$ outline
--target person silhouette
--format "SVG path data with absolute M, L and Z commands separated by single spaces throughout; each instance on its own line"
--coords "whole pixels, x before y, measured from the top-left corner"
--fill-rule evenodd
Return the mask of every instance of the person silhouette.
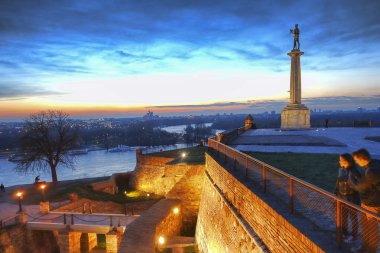
M 40 175 L 39 175 L 35 177 L 35 184 L 37 184 L 40 180 Z
M 5 192 L 5 187 L 2 183 L 0 186 L 0 192 Z

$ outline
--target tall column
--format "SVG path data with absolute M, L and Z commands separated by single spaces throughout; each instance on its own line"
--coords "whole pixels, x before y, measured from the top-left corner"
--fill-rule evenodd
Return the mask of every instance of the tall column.
M 302 104 L 301 95 L 301 68 L 300 57 L 305 53 L 297 49 L 295 49 L 288 53 L 291 58 L 290 83 L 290 99 L 289 103 L 283 110 L 281 114 L 281 129 L 304 129 L 310 128 L 310 111 L 306 106 Z
M 300 60 L 300 56 L 304 54 L 304 52 L 297 50 L 293 50 L 288 54 L 291 58 L 291 62 L 290 83 L 290 103 L 293 104 L 301 104 L 301 73 Z

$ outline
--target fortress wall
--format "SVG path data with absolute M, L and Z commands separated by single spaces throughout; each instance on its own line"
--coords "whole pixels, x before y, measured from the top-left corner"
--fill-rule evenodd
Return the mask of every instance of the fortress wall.
M 223 196 L 214 185 L 207 175 L 204 180 L 204 184 L 202 194 L 196 229 L 196 241 L 199 251 L 205 253 L 211 252 L 209 253 L 217 252 L 221 253 L 226 252 L 240 252 L 245 253 L 266 252 L 261 246 L 259 240 L 256 240 L 255 235 L 251 232 L 249 228 L 236 212 L 234 207 L 229 205 L 228 201 Z
M 257 242 L 257 248 L 260 244 L 260 239 L 264 243 L 265 247 L 272 252 L 323 252 L 320 248 L 291 224 L 280 214 L 228 172 L 211 157 L 206 153 L 206 174 L 204 186 L 202 194 L 196 233 L 196 239 L 201 252 L 250 252 L 254 250 L 249 246 L 247 242 L 251 241 L 255 242 L 254 238 L 255 233 L 260 238 Z M 245 226 L 239 225 L 236 217 L 240 217 L 247 229 L 241 229 Z M 251 235 L 246 231 L 252 231 Z
M 198 214 L 203 183 L 204 179 L 204 165 L 192 165 L 187 171 L 186 173 L 168 193 L 166 196 L 169 199 L 180 199 L 182 203 L 182 208 L 181 212 L 183 221 L 183 229 L 187 231 L 194 231 L 195 229 Z
M 131 186 L 139 190 L 153 193 L 164 196 L 168 199 L 180 199 L 182 203 L 181 214 L 183 218 L 183 226 L 184 230 L 194 230 L 195 228 L 199 206 L 204 174 L 205 165 L 203 164 L 192 165 L 184 164 L 177 164 L 171 165 L 167 163 L 174 159 L 154 156 L 144 155 L 137 153 L 137 159 L 135 173 Z
M 40 253 L 57 252 L 58 248 L 56 237 L 52 231 L 31 231 L 27 229 L 25 224 L 20 224 L 1 229 L 0 231 L 0 253 Z
M 99 191 L 111 194 L 115 194 L 116 192 L 116 187 L 115 182 L 113 178 L 110 178 L 110 179 L 103 181 L 92 183 L 91 186 L 94 191 Z
M 136 151 L 136 163 L 135 172 L 131 182 L 130 186 L 138 190 L 149 192 L 164 196 L 173 186 L 180 178 L 172 177 L 167 177 L 166 174 L 167 169 L 165 164 L 169 162 L 174 159 L 172 158 L 158 157 L 154 156 L 144 155 Z M 180 174 L 185 174 L 182 172 L 177 172 Z M 170 175 L 174 173 L 169 172 Z

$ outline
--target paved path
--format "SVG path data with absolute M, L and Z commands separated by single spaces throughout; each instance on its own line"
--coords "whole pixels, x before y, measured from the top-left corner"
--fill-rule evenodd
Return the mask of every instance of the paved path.
M 159 225 L 172 210 L 176 206 L 180 204 L 179 200 L 166 199 L 162 199 L 145 212 L 134 222 L 129 226 L 127 232 L 123 236 L 119 249 L 120 252 L 132 252 L 147 253 L 154 252 L 155 246 L 156 227 Z
M 372 141 L 366 140 L 365 137 L 370 136 L 380 136 L 380 128 L 320 128 L 318 129 L 291 131 L 283 131 L 276 129 L 263 129 L 251 130 L 244 133 L 234 141 L 239 142 L 239 138 L 244 139 L 251 136 L 268 136 L 268 138 L 272 138 L 274 136 L 287 136 L 289 137 L 288 141 L 291 142 L 294 135 L 301 136 L 306 136 L 305 139 L 308 139 L 309 136 L 322 137 L 326 137 L 346 145 L 346 147 L 331 146 L 302 146 L 262 145 L 249 144 L 245 145 L 230 145 L 233 147 L 241 151 L 250 151 L 273 152 L 290 152 L 313 153 L 334 153 L 338 154 L 345 153 L 351 153 L 360 148 L 365 148 L 376 158 L 380 158 L 380 143 Z M 298 140 L 301 137 L 297 137 Z

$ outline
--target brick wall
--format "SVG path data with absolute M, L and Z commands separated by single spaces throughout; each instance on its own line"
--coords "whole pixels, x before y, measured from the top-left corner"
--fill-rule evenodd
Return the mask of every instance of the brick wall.
M 57 242 L 53 232 L 49 231 L 33 231 L 27 230 L 25 225 L 15 225 L 7 228 L 0 231 L 0 253 L 44 253 L 57 252 L 58 248 Z
M 167 177 L 168 171 L 171 175 L 170 170 L 166 169 L 166 163 L 170 162 L 174 158 L 154 157 L 156 156 L 143 155 L 137 152 L 136 155 L 136 163 L 135 172 L 131 180 L 131 187 L 140 190 L 153 193 L 164 196 L 173 186 L 180 178 L 172 177 Z
M 94 191 L 99 191 L 111 194 L 115 194 L 116 192 L 116 185 L 113 177 L 108 180 L 92 183 L 91 186 Z
M 223 198 L 231 205 L 231 211 L 235 209 L 237 214 L 244 222 L 262 241 L 265 247 L 272 252 L 322 252 L 322 250 L 298 229 L 288 222 L 281 214 L 277 212 L 257 195 L 233 176 L 208 155 L 206 153 L 206 173 L 210 176 L 205 178 L 205 182 L 202 196 L 197 225 L 196 238 L 201 252 L 251 252 L 246 243 L 247 233 L 242 232 L 233 217 L 232 213 L 220 199 Z M 211 186 L 215 183 L 214 187 Z
M 218 191 L 210 180 L 206 176 L 203 188 L 201 206 L 199 213 L 196 230 L 196 239 L 200 252 L 248 252 L 263 252 L 262 248 L 259 241 L 252 232 L 250 232 L 244 224 L 244 221 L 240 219 L 233 209 Z
M 204 165 L 193 165 L 186 173 L 171 190 L 166 196 L 169 199 L 180 199 L 182 203 L 182 208 L 181 212 L 183 219 L 183 227 L 184 231 L 195 231 L 195 229 L 199 208 L 202 189 L 204 176 Z
M 137 158 L 135 173 L 132 184 L 136 189 L 166 196 L 167 199 L 180 199 L 182 202 L 182 208 L 181 212 L 183 219 L 183 228 L 188 231 L 194 230 L 195 228 L 199 206 L 204 174 L 204 164 L 198 165 L 176 164 L 172 165 L 166 164 L 174 159 L 172 158 L 168 158 L 145 155 L 136 152 Z

